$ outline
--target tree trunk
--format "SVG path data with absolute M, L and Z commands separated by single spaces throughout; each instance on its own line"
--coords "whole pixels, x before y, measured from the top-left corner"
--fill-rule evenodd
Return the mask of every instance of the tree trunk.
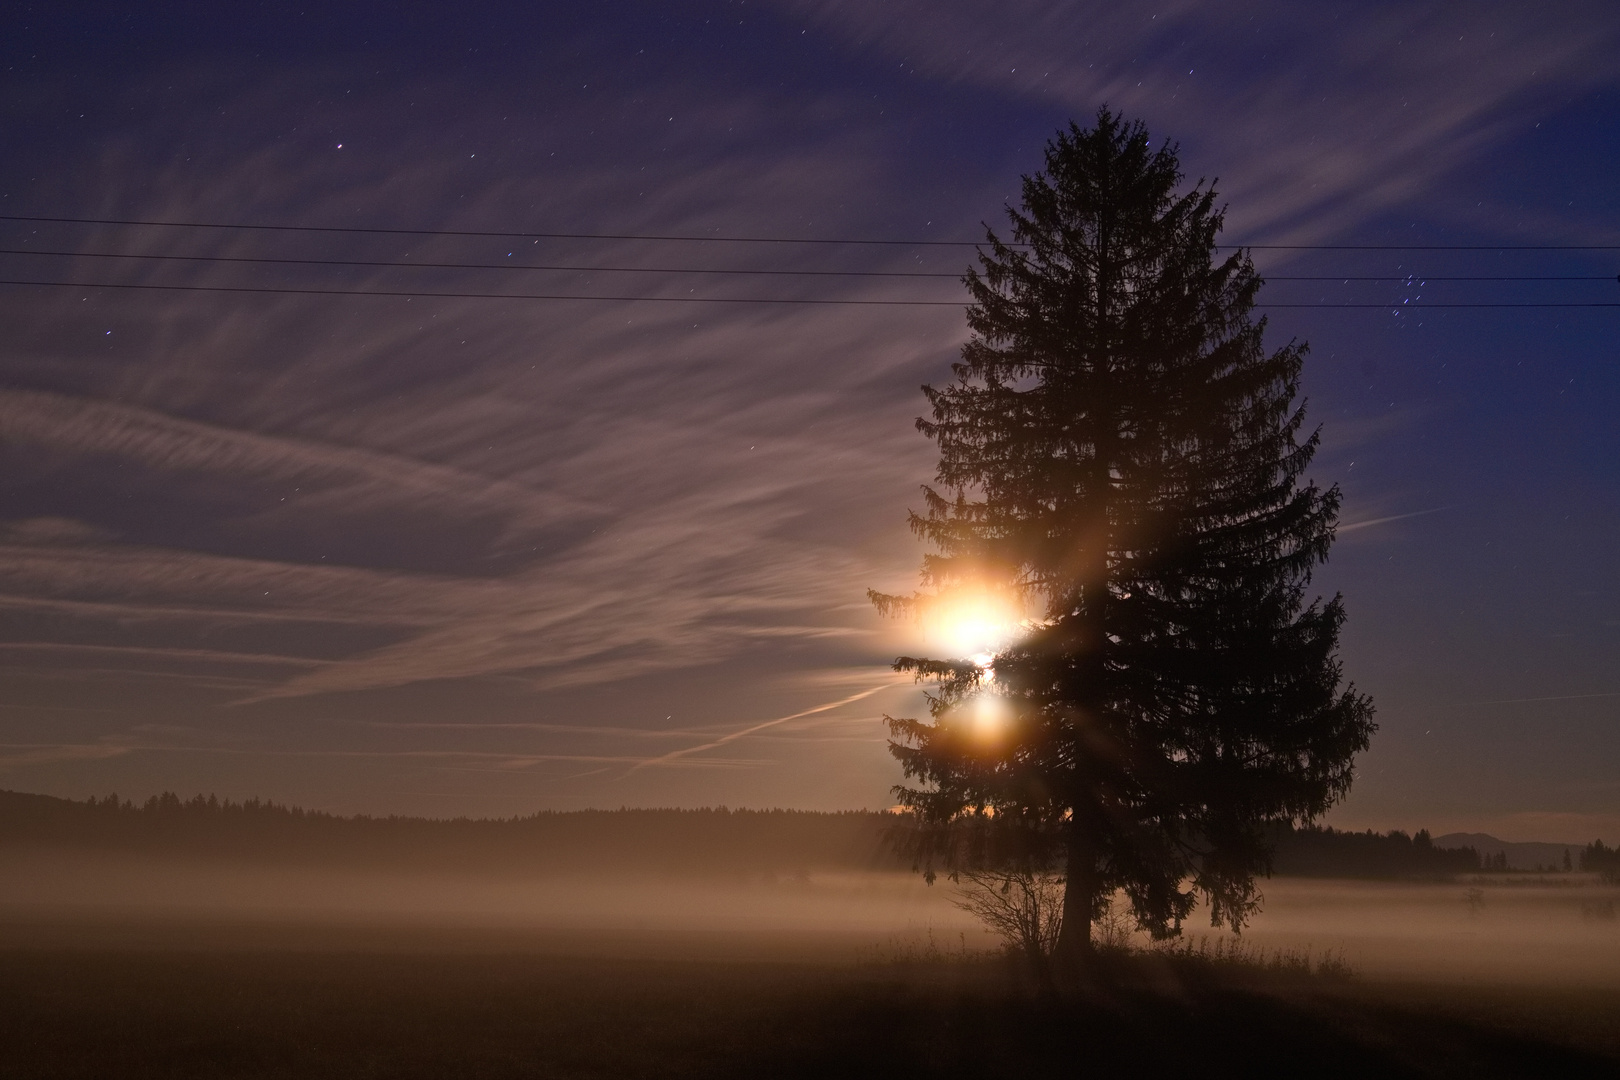
M 1100 887 L 1097 863 L 1097 847 L 1092 837 L 1082 826 L 1077 825 L 1071 829 L 1067 844 L 1066 879 L 1062 923 L 1055 951 L 1055 966 L 1060 977 L 1069 982 L 1077 982 L 1092 967 L 1093 955 L 1092 932 L 1092 914 Z

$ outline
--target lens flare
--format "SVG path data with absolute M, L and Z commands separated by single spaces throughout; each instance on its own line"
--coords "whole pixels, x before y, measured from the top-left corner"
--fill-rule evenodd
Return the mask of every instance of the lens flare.
M 1004 732 L 1010 719 L 1011 712 L 1006 701 L 999 695 L 989 692 L 981 692 L 972 703 L 974 735 L 982 741 L 996 741 Z
M 996 653 L 1018 633 L 1020 612 L 1011 601 L 985 591 L 960 596 L 941 605 L 928 620 L 932 643 L 948 656 L 971 659 L 980 666 L 988 668 Z

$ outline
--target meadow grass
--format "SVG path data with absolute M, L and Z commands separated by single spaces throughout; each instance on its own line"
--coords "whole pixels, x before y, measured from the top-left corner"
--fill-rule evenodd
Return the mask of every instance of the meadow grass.
M 838 964 L 418 951 L 18 948 L 0 953 L 0 1074 L 8 1078 L 187 1078 L 846 1077 L 1244 1076 L 1411 1077 L 1598 1076 L 1620 1072 L 1620 992 L 1509 990 L 1370 983 L 1293 959 L 1184 948 L 1108 958 L 1103 990 L 1076 1001 L 1044 996 L 1009 958 L 938 948 Z

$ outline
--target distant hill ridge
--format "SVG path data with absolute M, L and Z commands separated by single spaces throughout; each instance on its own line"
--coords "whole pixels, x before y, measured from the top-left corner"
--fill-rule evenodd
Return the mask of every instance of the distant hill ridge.
M 1489 858 L 1504 856 L 1508 869 L 1531 871 L 1543 869 L 1560 870 L 1564 868 L 1566 853 L 1572 866 L 1578 863 L 1585 844 L 1562 844 L 1546 842 L 1507 842 L 1483 833 L 1450 833 L 1434 838 L 1433 843 L 1438 847 L 1451 849 L 1470 848 Z
M 83 801 L 0 790 L 0 846 L 30 845 L 261 863 L 326 864 L 448 873 L 515 874 L 556 873 L 799 874 L 818 871 L 904 870 L 909 866 L 886 841 L 890 831 L 902 822 L 890 814 L 868 811 L 731 810 L 726 808 L 551 811 L 500 819 L 343 816 L 252 800 L 240 804 L 199 795 L 186 801 L 169 792 L 138 804 L 111 796 Z M 1583 849 L 1575 845 L 1508 844 L 1483 834 L 1452 834 L 1431 840 L 1427 832 L 1352 833 L 1316 827 L 1273 830 L 1273 872 L 1285 876 L 1380 878 L 1434 878 L 1479 871 L 1504 852 L 1507 868 L 1560 868 L 1566 847 L 1578 862 Z

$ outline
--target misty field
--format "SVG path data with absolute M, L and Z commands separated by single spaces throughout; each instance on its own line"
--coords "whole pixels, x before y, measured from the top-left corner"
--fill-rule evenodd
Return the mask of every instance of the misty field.
M 14 849 L 0 863 L 0 1073 L 8 1077 L 1046 1076 L 1196 1069 L 1200 1075 L 1423 1076 L 1598 1076 L 1620 1069 L 1620 891 L 1579 875 L 1493 875 L 1427 884 L 1272 879 L 1266 909 L 1238 948 L 1252 963 L 1227 963 L 1231 938 L 1204 936 L 1196 924 L 1180 953 L 1115 957 L 1104 985 L 1085 1001 L 1052 1001 L 957 907 L 948 884 L 928 888 L 912 874 L 445 876 Z
M 594 872 L 424 873 L 392 868 L 268 864 L 252 861 L 14 846 L 0 858 L 0 940 L 127 943 L 129 933 L 168 941 L 164 927 L 184 927 L 183 940 L 239 940 L 247 927 L 336 941 L 351 933 L 499 934 L 555 952 L 595 953 L 612 941 L 635 954 L 679 958 L 867 960 L 933 947 L 971 953 L 995 950 L 999 942 L 954 903 L 959 893 L 945 880 L 931 887 L 908 871 L 850 871 L 639 873 L 627 867 Z M 1339 955 L 1364 976 L 1620 989 L 1620 888 L 1581 874 L 1482 874 L 1435 882 L 1388 882 L 1277 877 L 1261 882 L 1266 906 L 1242 938 L 1262 951 Z M 1186 930 L 1191 937 L 1209 936 L 1205 917 L 1196 911 Z

